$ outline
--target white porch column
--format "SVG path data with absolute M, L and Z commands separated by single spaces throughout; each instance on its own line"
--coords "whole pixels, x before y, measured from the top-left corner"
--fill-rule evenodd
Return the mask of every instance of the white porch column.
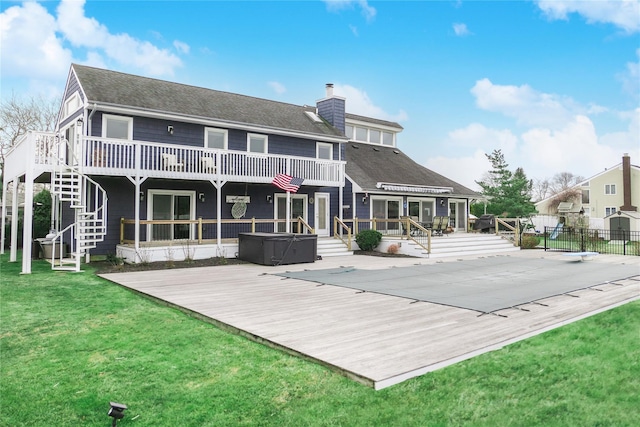
M 290 219 L 291 221 L 290 214 L 290 209 L 291 211 L 290 202 L 290 193 L 288 190 L 286 193 L 286 233 L 290 233 Z
M 8 184 L 6 176 L 4 176 L 2 186 L 2 205 L 0 229 L 0 254 L 4 254 L 5 241 L 6 235 L 5 231 L 6 217 L 6 199 Z
M 23 221 L 23 240 L 22 263 L 22 274 L 31 274 L 31 265 L 33 228 L 33 212 L 34 170 L 34 164 L 35 154 L 33 149 L 34 145 L 32 141 L 30 141 L 28 153 L 28 164 L 25 175 Z
M 221 248 L 221 190 L 222 186 L 214 184 L 216 188 L 216 234 L 217 238 L 216 241 L 218 248 Z
M 19 215 L 18 206 L 18 186 L 19 178 L 15 177 L 12 182 L 12 211 L 11 232 L 10 255 L 10 262 L 17 262 L 17 248 L 18 226 L 18 213 Z

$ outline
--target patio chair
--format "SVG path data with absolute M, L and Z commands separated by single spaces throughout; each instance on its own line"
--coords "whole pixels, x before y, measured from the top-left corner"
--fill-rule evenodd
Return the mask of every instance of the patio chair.
M 166 170 L 172 170 L 176 171 L 183 170 L 185 164 L 178 162 L 176 154 L 161 153 L 163 168 Z
M 202 167 L 202 171 L 206 173 L 215 173 L 216 169 L 214 162 L 214 158 L 212 157 L 201 157 L 200 161 Z
M 432 236 L 433 235 L 441 236 L 448 233 L 447 229 L 449 225 L 449 216 L 437 216 L 433 218 Z

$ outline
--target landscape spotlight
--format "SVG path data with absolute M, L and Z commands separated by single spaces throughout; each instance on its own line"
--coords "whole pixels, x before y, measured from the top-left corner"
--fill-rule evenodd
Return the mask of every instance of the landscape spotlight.
M 123 404 L 114 402 L 110 402 L 110 408 L 108 412 L 108 416 L 113 417 L 113 419 L 112 426 L 115 427 L 118 419 L 123 419 L 124 415 L 123 411 L 127 409 L 127 406 Z

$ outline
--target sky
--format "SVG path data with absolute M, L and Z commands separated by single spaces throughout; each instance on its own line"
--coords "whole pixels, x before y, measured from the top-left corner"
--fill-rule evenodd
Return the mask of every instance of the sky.
M 325 83 L 334 83 L 334 94 L 345 97 L 347 112 L 400 123 L 404 129 L 397 139 L 399 148 L 419 163 L 473 189 L 491 167 L 486 155 L 500 148 L 511 170 L 521 167 L 529 179 L 544 180 L 564 171 L 587 178 L 620 163 L 623 153 L 629 153 L 633 164 L 640 166 L 640 0 L 402 1 L 159 1 L 68 0 L 19 2 L 3 0 L 0 4 L 0 95 L 3 100 L 13 96 L 61 97 L 71 62 L 300 105 L 312 105 L 325 96 Z

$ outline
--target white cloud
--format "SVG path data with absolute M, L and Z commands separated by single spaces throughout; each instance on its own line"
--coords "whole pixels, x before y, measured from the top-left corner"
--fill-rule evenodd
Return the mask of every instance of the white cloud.
M 501 149 L 503 153 L 508 154 L 516 150 L 518 141 L 518 137 L 512 133 L 509 129 L 500 130 L 488 128 L 479 123 L 473 123 L 464 128 L 455 130 L 450 132 L 447 139 L 446 144 L 452 146 L 459 147 L 482 148 L 485 152 L 489 152 L 495 149 Z
M 539 177 L 548 177 L 560 172 L 570 172 L 577 175 L 590 176 L 608 166 L 618 162 L 622 154 L 612 147 L 600 144 L 595 128 L 591 120 L 587 116 L 578 115 L 561 129 L 555 131 L 541 128 L 534 128 L 524 133 L 521 138 L 523 142 L 522 156 L 528 160 L 532 170 L 524 172 Z
M 350 29 L 354 36 L 359 37 L 358 27 L 357 29 L 357 27 L 353 25 L 349 25 L 349 29 Z
M 468 29 L 465 23 L 454 23 L 453 25 L 453 29 L 456 35 L 461 37 L 464 36 L 472 34 Z
M 636 55 L 639 60 L 635 62 L 628 62 L 626 65 L 626 70 L 618 74 L 617 77 L 622 83 L 623 88 L 625 92 L 629 93 L 634 99 L 638 99 L 640 96 L 640 49 L 636 49 Z
M 280 95 L 286 92 L 286 87 L 282 84 L 276 81 L 271 81 L 269 82 L 268 83 L 269 87 L 276 93 Z
M 105 68 L 114 62 L 123 67 L 133 66 L 137 71 L 154 75 L 173 75 L 175 68 L 182 65 L 181 60 L 167 49 L 162 49 L 146 41 L 139 40 L 127 34 L 111 34 L 106 26 L 94 19 L 85 16 L 84 5 L 86 1 L 62 0 L 56 9 L 57 17 L 51 14 L 37 2 L 25 2 L 21 5 L 8 8 L 0 14 L 0 44 L 2 48 L 1 72 L 3 77 L 19 77 L 29 81 L 32 87 L 48 87 L 53 81 L 58 82 L 65 77 L 72 62 L 84 63 Z M 176 41 L 175 48 L 184 53 L 188 53 L 189 45 Z
M 375 17 L 377 12 L 375 8 L 369 5 L 367 0 L 324 0 L 328 10 L 334 12 L 338 12 L 345 9 L 349 9 L 357 6 L 361 8 L 363 16 L 365 17 L 368 22 L 372 21 Z
M 341 85 L 337 84 L 333 86 L 335 95 L 346 98 L 346 108 L 349 113 L 391 121 L 406 121 L 408 117 L 405 111 L 401 110 L 395 114 L 388 113 L 378 106 L 374 104 L 365 91 L 359 89 L 349 85 Z
M 16 76 L 30 78 L 46 79 L 57 78 L 66 75 L 72 56 L 71 51 L 63 46 L 63 41 L 55 34 L 58 29 L 55 18 L 48 13 L 46 9 L 36 2 L 27 2 L 20 6 L 12 6 L 0 14 L 0 44 L 2 48 L 2 54 L 1 69 L 3 77 L 12 77 Z
M 499 112 L 506 116 L 515 118 L 519 124 L 534 126 L 545 126 L 556 127 L 561 126 L 572 118 L 576 114 L 585 112 L 585 107 L 580 106 L 570 98 L 554 94 L 548 94 L 534 90 L 528 85 L 515 86 L 511 85 L 496 85 L 486 78 L 478 81 L 470 91 L 476 98 L 476 105 L 480 108 L 488 111 Z M 596 108 L 591 105 L 591 109 Z
M 189 54 L 190 50 L 190 46 L 186 43 L 176 40 L 173 43 L 174 46 L 179 53 L 185 54 Z
M 484 174 L 490 169 L 490 165 L 485 155 L 485 150 L 478 149 L 474 151 L 472 155 L 459 157 L 430 156 L 424 166 L 472 190 L 481 191 L 480 187 L 474 181 L 480 180 Z
M 508 129 L 501 130 L 488 128 L 481 123 L 472 123 L 466 127 L 449 132 L 445 140 L 440 145 L 448 148 L 456 153 L 474 153 L 470 155 L 456 156 L 435 155 L 429 155 L 425 166 L 471 189 L 478 191 L 481 190 L 474 181 L 480 179 L 491 168 L 485 154 L 499 148 L 505 156 L 507 160 L 516 156 L 519 139 Z
M 637 0 L 609 0 L 587 1 L 563 0 L 538 0 L 538 6 L 550 19 L 560 19 L 567 20 L 569 14 L 574 13 L 582 15 L 590 24 L 597 23 L 610 23 L 622 29 L 627 33 L 630 34 L 640 31 L 640 2 Z
M 96 56 L 98 50 L 102 50 L 108 58 L 122 65 L 133 64 L 136 68 L 152 75 L 172 75 L 175 68 L 182 65 L 181 60 L 166 49 L 161 49 L 147 41 L 141 41 L 127 34 L 111 34 L 106 26 L 100 23 L 94 18 L 86 17 L 84 8 L 85 0 L 62 0 L 57 9 L 59 29 L 70 43 L 76 47 L 80 47 L 93 49 Z

